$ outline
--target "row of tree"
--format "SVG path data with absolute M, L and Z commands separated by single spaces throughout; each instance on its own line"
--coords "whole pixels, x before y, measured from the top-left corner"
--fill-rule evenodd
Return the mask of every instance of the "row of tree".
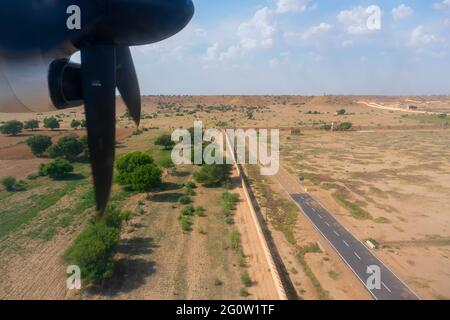
M 24 130 L 29 130 L 33 131 L 39 129 L 40 125 L 39 121 L 35 119 L 22 122 L 17 120 L 13 120 L 5 122 L 0 128 L 0 133 L 7 135 L 16 136 Z M 47 129 L 54 130 L 60 128 L 60 120 L 54 117 L 50 117 L 43 120 L 43 127 Z M 78 121 L 80 120 L 73 119 L 71 123 L 71 128 L 76 130 L 81 127 L 82 128 L 86 128 L 86 121 L 84 120 Z

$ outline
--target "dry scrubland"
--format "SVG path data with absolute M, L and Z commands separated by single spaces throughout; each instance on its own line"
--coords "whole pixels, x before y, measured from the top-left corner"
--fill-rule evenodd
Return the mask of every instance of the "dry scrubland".
M 117 151 L 119 155 L 138 150 L 151 154 L 161 165 L 167 164 L 168 153 L 152 143 L 159 134 L 181 127 L 192 127 L 194 120 L 202 120 L 208 127 L 269 127 L 282 129 L 282 164 L 294 179 L 303 174 L 308 190 L 315 195 L 360 239 L 371 239 L 378 244 L 377 254 L 423 298 L 436 299 L 450 298 L 450 208 L 449 121 L 450 97 L 352 97 L 332 96 L 310 97 L 265 96 L 169 97 L 153 96 L 143 98 L 142 131 L 136 131 L 119 101 Z M 34 157 L 24 141 L 33 134 L 51 135 L 54 141 L 68 134 L 85 135 L 84 130 L 70 130 L 71 119 L 83 119 L 82 108 L 50 114 L 0 114 L 0 121 L 39 119 L 54 115 L 61 120 L 61 129 L 52 131 L 39 129 L 35 132 L 25 131 L 17 137 L 0 136 L 0 178 L 11 176 L 25 180 L 26 191 L 10 193 L 0 188 L 0 298 L 108 299 L 112 298 L 217 299 L 274 297 L 267 270 L 260 267 L 259 248 L 255 248 L 244 218 L 248 213 L 242 200 L 234 213 L 236 225 L 227 224 L 222 214 L 222 188 L 197 188 L 192 205 L 206 208 L 206 216 L 193 218 L 192 231 L 183 233 L 178 217 L 183 207 L 176 200 L 186 192 L 182 184 L 192 180 L 193 166 L 164 170 L 164 186 L 150 202 L 142 195 L 114 186 L 112 202 L 135 214 L 122 232 L 116 271 L 112 278 L 77 294 L 69 293 L 65 288 L 65 266 L 60 257 L 93 214 L 94 201 L 89 179 L 89 166 L 85 163 L 75 163 L 76 177 L 62 181 L 52 181 L 47 178 L 27 179 L 29 175 L 37 172 L 39 165 L 51 160 Z M 267 220 L 291 289 L 291 297 L 310 299 L 369 299 L 368 294 L 343 263 L 287 198 L 272 179 L 259 176 L 257 168 L 248 166 L 247 170 L 263 214 Z M 352 122 L 355 132 L 328 132 L 320 129 L 331 122 Z M 241 232 L 242 249 L 234 250 L 236 229 Z M 250 287 L 245 289 L 246 280 L 245 273 L 253 280 Z M 345 109 L 345 115 L 335 115 L 339 109 Z M 236 183 L 232 192 L 241 193 Z

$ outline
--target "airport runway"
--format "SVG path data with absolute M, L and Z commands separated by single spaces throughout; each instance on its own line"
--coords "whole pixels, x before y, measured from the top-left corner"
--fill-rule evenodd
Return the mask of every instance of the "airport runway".
M 309 219 L 315 227 L 331 245 L 342 259 L 359 279 L 376 300 L 417 300 L 420 298 L 410 289 L 360 241 L 356 238 L 337 221 L 332 214 L 310 195 L 307 193 L 300 193 L 297 184 L 297 188 L 288 173 L 281 169 L 282 179 L 276 178 L 280 184 Z M 377 267 L 379 268 L 379 288 L 372 288 L 367 280 L 370 278 Z M 369 281 L 372 285 L 377 283 Z

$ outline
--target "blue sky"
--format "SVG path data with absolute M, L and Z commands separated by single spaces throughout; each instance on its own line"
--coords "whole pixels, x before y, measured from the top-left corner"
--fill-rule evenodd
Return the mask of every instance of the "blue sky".
M 196 13 L 190 25 L 176 36 L 157 44 L 132 48 L 143 94 L 299 94 L 303 95 L 328 94 L 370 94 L 393 95 L 450 94 L 450 0 L 377 1 L 333 0 L 194 0 Z M 376 19 L 376 11 L 367 11 L 373 4 L 381 10 L 381 20 Z

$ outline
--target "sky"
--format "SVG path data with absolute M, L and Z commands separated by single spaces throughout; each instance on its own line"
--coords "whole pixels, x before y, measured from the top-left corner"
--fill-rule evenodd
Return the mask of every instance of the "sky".
M 409 1 L 381 0 L 370 1 L 358 0 L 193 0 L 197 10 L 192 21 L 183 31 L 171 38 L 156 44 L 132 48 L 143 95 L 162 95 L 271 94 L 317 95 L 324 94 L 416 95 L 450 94 L 450 0 L 413 0 Z

